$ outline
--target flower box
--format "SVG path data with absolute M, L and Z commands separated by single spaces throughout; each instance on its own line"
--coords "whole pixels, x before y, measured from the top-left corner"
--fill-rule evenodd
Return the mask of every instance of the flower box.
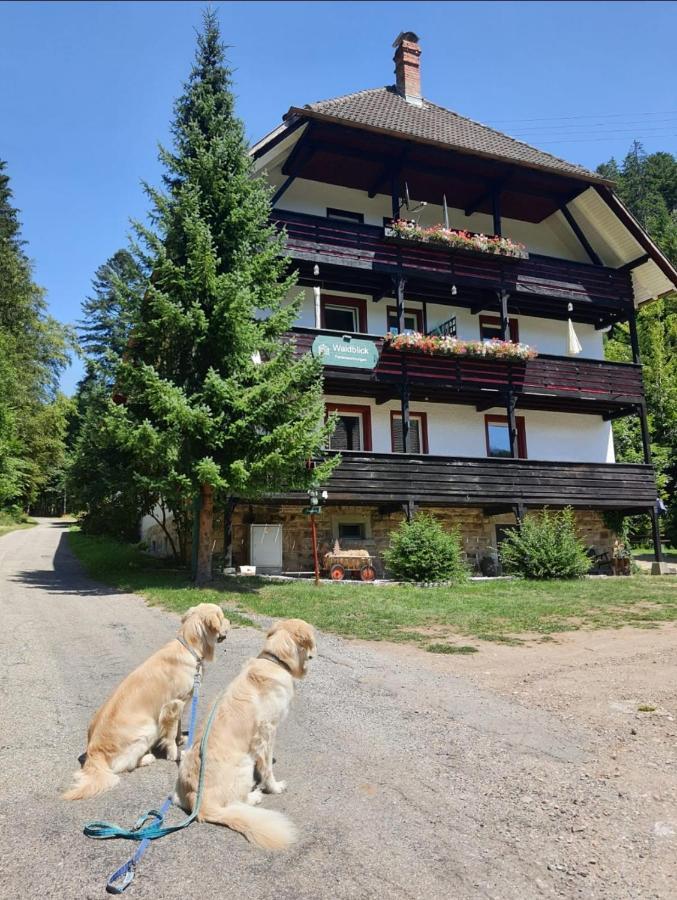
M 424 227 L 408 220 L 397 220 L 385 227 L 385 236 L 415 243 L 423 243 L 444 248 L 518 259 L 528 259 L 529 255 L 524 244 L 497 235 L 491 236 L 460 230 L 448 229 L 441 225 Z
M 436 356 L 461 357 L 483 359 L 494 359 L 512 361 L 524 361 L 536 358 L 538 354 L 536 350 L 528 345 L 495 339 L 490 341 L 470 340 L 463 340 L 450 336 L 425 335 L 417 332 L 397 334 L 385 334 L 384 346 L 400 351 L 414 351 Z

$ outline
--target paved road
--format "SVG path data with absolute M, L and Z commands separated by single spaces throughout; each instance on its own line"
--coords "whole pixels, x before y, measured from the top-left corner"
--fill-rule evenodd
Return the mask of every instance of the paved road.
M 234 832 L 199 824 L 152 847 L 128 896 L 138 898 L 269 900 L 400 898 L 504 899 L 549 896 L 619 898 L 660 896 L 642 891 L 625 868 L 601 878 L 577 869 L 562 847 L 571 831 L 560 813 L 599 790 L 586 781 L 591 739 L 588 733 L 547 713 L 523 707 L 413 656 L 394 655 L 388 648 L 321 635 L 314 667 L 301 687 L 277 745 L 277 775 L 288 782 L 288 792 L 264 802 L 287 813 L 301 830 L 301 841 L 289 852 L 273 856 L 253 848 Z M 83 749 L 87 719 L 119 679 L 176 631 L 176 617 L 86 579 L 70 552 L 64 525 L 44 519 L 36 529 L 11 533 L 0 539 L 1 691 L 0 897 L 7 898 L 103 898 L 105 878 L 125 857 L 129 844 L 94 841 L 82 837 L 81 824 L 96 817 L 130 824 L 140 811 L 160 803 L 174 782 L 175 765 L 165 760 L 124 777 L 117 789 L 91 801 L 67 804 L 59 798 Z M 260 651 L 261 632 L 238 628 L 207 672 L 204 706 L 236 674 L 245 658 Z

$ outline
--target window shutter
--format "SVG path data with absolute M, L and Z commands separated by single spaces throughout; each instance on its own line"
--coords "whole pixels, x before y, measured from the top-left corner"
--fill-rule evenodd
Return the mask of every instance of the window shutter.
M 409 452 L 418 454 L 422 452 L 420 439 L 421 429 L 421 424 L 420 419 L 412 416 L 409 423 Z M 393 445 L 395 452 L 404 453 L 403 444 L 402 421 L 401 416 L 397 415 L 392 418 Z

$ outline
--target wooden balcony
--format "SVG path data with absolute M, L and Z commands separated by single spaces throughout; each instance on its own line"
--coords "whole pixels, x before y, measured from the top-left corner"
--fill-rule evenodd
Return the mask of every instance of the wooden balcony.
M 547 505 L 558 507 L 569 505 L 580 508 L 619 509 L 630 511 L 644 511 L 653 507 L 657 495 L 653 468 L 649 465 L 558 462 L 493 458 L 473 458 L 385 453 L 342 452 L 342 462 L 334 471 L 326 487 L 329 493 L 329 503 L 371 505 L 400 504 L 412 501 L 417 505 L 478 506 L 488 509 L 500 509 L 519 503 L 532 507 Z
M 501 403 L 500 395 L 509 388 L 516 394 L 521 407 L 592 413 L 598 415 L 611 415 L 625 407 L 633 408 L 644 401 L 641 365 L 556 356 L 542 355 L 528 361 L 515 361 L 434 356 L 415 351 L 395 351 L 379 336 L 355 335 L 361 339 L 373 341 L 379 353 L 378 363 L 373 370 L 356 369 L 346 366 L 325 366 L 325 383 L 327 391 L 372 395 L 380 399 L 397 395 L 396 388 L 406 376 L 414 400 L 490 405 L 492 400 Z M 313 341 L 318 334 L 333 333 L 300 328 L 293 332 L 298 354 L 311 351 Z
M 450 302 L 448 286 L 454 283 L 459 289 L 455 305 L 463 305 L 464 297 L 470 302 L 503 289 L 510 292 L 512 309 L 526 313 L 566 318 L 566 302 L 574 303 L 577 320 L 603 323 L 618 315 L 633 300 L 630 274 L 626 271 L 579 263 L 533 254 L 526 260 L 471 252 L 387 238 L 382 227 L 362 225 L 276 209 L 273 213 L 272 220 L 287 231 L 287 251 L 294 260 L 311 266 L 317 263 L 333 270 L 356 270 L 345 284 L 347 288 L 369 292 L 376 283 L 375 276 L 388 276 L 400 272 L 406 276 L 408 296 L 439 302 Z M 323 277 L 327 277 L 327 270 L 323 267 Z

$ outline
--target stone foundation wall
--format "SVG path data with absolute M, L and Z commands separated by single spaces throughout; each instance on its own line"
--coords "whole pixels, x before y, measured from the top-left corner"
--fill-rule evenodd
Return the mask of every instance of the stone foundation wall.
M 236 509 L 233 519 L 233 565 L 237 566 L 250 563 L 249 529 L 250 524 L 283 524 L 283 570 L 287 572 L 311 572 L 313 564 L 309 517 L 303 513 L 301 506 L 243 505 Z M 316 518 L 320 559 L 333 548 L 336 539 L 338 520 L 364 522 L 367 535 L 365 539 L 341 540 L 341 548 L 348 549 L 356 547 L 367 549 L 375 558 L 375 567 L 379 578 L 383 573 L 382 553 L 388 546 L 390 532 L 398 527 L 404 517 L 403 511 L 388 511 L 374 507 L 328 506 Z M 441 521 L 446 529 L 458 529 L 466 556 L 471 565 L 476 566 L 485 554 L 496 547 L 495 525 L 515 525 L 514 515 L 486 516 L 480 508 L 432 508 L 428 510 Z M 597 552 L 610 551 L 615 535 L 605 526 L 601 511 L 581 510 L 575 513 L 580 536 L 587 546 L 594 546 Z M 217 527 L 215 552 L 223 552 L 222 528 Z M 537 515 L 538 511 L 531 511 L 529 515 Z

